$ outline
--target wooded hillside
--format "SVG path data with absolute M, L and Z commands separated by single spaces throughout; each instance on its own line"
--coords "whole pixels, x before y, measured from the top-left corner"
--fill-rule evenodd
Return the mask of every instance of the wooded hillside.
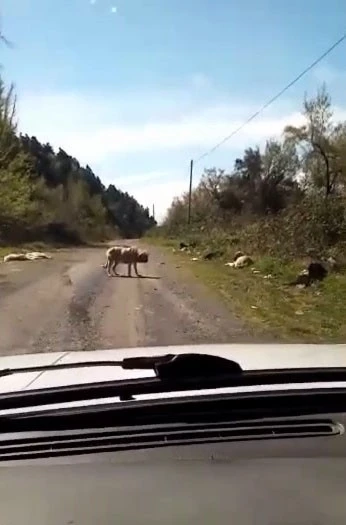
M 112 185 L 106 188 L 88 165 L 84 167 L 73 157 L 63 150 L 54 151 L 49 143 L 43 144 L 35 137 L 17 133 L 15 96 L 13 86 L 7 87 L 0 76 L 0 244 L 37 241 L 79 242 L 89 240 L 100 240 L 117 235 L 127 237 L 139 237 L 156 223 L 150 215 L 149 210 L 140 205 L 133 197 Z

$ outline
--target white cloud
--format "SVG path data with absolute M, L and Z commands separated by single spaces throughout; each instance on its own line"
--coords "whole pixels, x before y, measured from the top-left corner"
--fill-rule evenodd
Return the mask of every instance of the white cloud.
M 128 123 L 117 119 L 116 114 L 112 123 L 98 118 L 97 109 L 92 99 L 86 102 L 66 96 L 60 98 L 53 96 L 50 100 L 39 97 L 36 102 L 32 100 L 27 105 L 25 99 L 20 102 L 20 128 L 36 135 L 40 140 L 49 141 L 55 146 L 60 146 L 79 158 L 88 157 L 88 162 L 100 162 L 106 156 L 124 153 L 129 154 L 160 151 L 175 151 L 187 148 L 191 150 L 208 149 L 242 124 L 249 114 L 244 111 L 244 117 L 239 116 L 239 110 L 231 105 L 221 107 L 217 106 L 199 110 L 164 121 L 155 117 L 137 122 Z M 299 112 L 278 116 L 272 115 L 260 117 L 250 123 L 222 147 L 227 148 L 237 148 L 246 146 L 250 143 L 260 143 L 267 138 L 279 135 L 286 124 L 300 124 L 303 118 Z M 41 108 L 39 113 L 36 108 Z
M 312 71 L 313 76 L 317 79 L 317 81 L 321 83 L 324 82 L 329 86 L 338 82 L 346 82 L 346 70 L 342 70 L 326 65 L 321 65 L 317 67 Z
M 193 150 L 210 148 L 243 124 L 244 119 L 233 119 L 226 116 L 222 117 L 210 111 L 208 116 L 198 113 L 165 122 L 151 121 L 128 124 L 124 123 L 92 126 L 83 123 L 83 115 L 74 117 L 73 107 L 68 111 L 65 105 L 65 111 L 56 115 L 39 115 L 35 112 L 35 119 L 31 122 L 27 121 L 23 111 L 21 121 L 21 128 L 29 130 L 43 140 L 48 140 L 54 145 L 58 145 L 66 149 L 78 157 L 84 158 L 88 155 L 89 162 L 100 162 L 106 155 L 123 153 L 130 154 L 152 151 L 172 151 L 188 148 Z M 254 120 L 245 127 L 222 147 L 234 149 L 256 143 L 260 144 L 268 138 L 280 136 L 286 124 L 299 125 L 304 122 L 303 116 L 298 111 L 290 114 L 264 117 Z M 64 115 L 69 115 L 69 120 L 65 122 Z
M 123 191 L 127 191 L 137 199 L 143 206 L 148 207 L 151 213 L 153 204 L 155 207 L 155 217 L 158 222 L 163 220 L 170 205 L 174 197 L 182 195 L 188 188 L 188 177 L 182 178 L 181 173 L 172 171 L 170 172 L 163 172 L 159 174 L 154 174 L 150 179 L 150 174 L 146 173 L 138 174 L 128 179 L 117 179 L 116 183 L 120 186 Z M 134 183 L 135 178 L 138 182 Z
M 202 73 L 198 73 L 194 75 L 193 75 L 191 79 L 192 88 L 193 87 L 199 89 L 205 89 L 211 87 L 212 83 L 209 77 L 206 75 Z

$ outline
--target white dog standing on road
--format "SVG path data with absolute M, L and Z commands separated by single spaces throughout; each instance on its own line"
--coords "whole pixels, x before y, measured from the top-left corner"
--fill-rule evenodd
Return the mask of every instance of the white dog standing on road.
M 128 277 L 131 277 L 131 266 L 133 265 L 137 277 L 141 277 L 137 269 L 137 263 L 147 263 L 149 259 L 148 251 L 141 251 L 134 247 L 129 247 L 113 246 L 107 250 L 106 255 L 107 259 L 106 263 L 102 266 L 107 269 L 107 273 L 110 278 L 112 269 L 113 275 L 117 276 L 116 268 L 119 263 L 126 264 L 128 265 Z

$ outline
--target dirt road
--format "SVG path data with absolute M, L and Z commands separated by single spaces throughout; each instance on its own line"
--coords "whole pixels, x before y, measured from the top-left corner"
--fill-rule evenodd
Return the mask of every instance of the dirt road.
M 105 248 L 74 248 L 55 251 L 52 260 L 0 263 L 0 354 L 25 353 L 70 350 L 84 350 L 157 345 L 197 343 L 251 342 L 256 340 L 243 326 L 241 322 L 232 316 L 221 303 L 213 298 L 196 282 L 185 279 L 180 270 L 156 248 L 150 248 L 149 264 L 139 265 L 139 270 L 145 278 L 107 277 L 106 272 L 101 266 L 105 260 Z M 126 276 L 127 267 L 120 265 L 118 271 Z

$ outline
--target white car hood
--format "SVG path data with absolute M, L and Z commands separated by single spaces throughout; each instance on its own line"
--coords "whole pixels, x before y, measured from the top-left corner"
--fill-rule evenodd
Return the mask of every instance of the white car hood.
M 128 357 L 161 355 L 169 353 L 184 353 L 195 352 L 215 355 L 237 361 L 243 369 L 263 369 L 319 367 L 346 367 L 346 344 L 324 345 L 301 344 L 224 344 L 222 345 L 196 345 L 132 348 L 90 351 L 79 351 L 55 353 L 26 354 L 0 357 L 0 369 L 83 362 L 118 360 Z M 54 371 L 29 372 L 0 377 L 0 393 L 85 383 L 145 377 L 154 377 L 154 372 L 150 370 L 124 370 L 119 367 L 96 366 L 77 369 L 73 368 Z

